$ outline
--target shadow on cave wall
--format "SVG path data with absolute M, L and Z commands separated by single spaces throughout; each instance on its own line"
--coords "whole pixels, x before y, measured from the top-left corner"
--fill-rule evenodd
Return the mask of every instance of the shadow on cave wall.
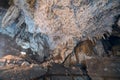
M 0 33 L 0 58 L 6 55 L 19 55 L 22 49 L 21 47 L 16 44 L 15 40 L 14 40 L 10 37 L 6 35 Z
M 0 0 L 0 7 L 3 8 L 9 8 L 10 4 L 9 6 L 9 1 L 11 0 Z
M 119 18 L 120 20 L 120 15 L 119 15 L 115 17 L 116 20 L 115 21 L 113 27 L 112 25 L 113 30 L 112 35 L 104 40 L 102 40 L 103 45 L 106 53 L 109 55 L 120 56 L 120 29 L 118 23 L 117 25 Z

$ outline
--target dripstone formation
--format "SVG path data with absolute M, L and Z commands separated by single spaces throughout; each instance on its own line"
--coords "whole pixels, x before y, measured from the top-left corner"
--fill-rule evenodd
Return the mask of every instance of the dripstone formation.
M 92 58 L 91 54 L 92 55 L 97 53 L 99 56 L 103 56 L 105 52 L 103 45 L 100 40 L 103 39 L 107 38 L 111 35 L 113 31 L 113 27 L 111 27 L 115 24 L 116 20 L 119 27 L 120 26 L 119 24 L 120 20 L 115 19 L 119 19 L 120 11 L 120 0 L 9 0 L 9 4 L 8 8 L 1 7 L 0 10 L 0 21 L 1 25 L 0 30 L 1 33 L 6 34 L 10 36 L 17 41 L 16 42 L 16 43 L 25 49 L 31 49 L 34 55 L 38 55 L 36 59 L 36 60 L 40 62 L 44 62 L 44 60 L 48 60 L 52 61 L 52 60 L 57 63 L 63 63 L 69 64 L 69 60 L 67 63 L 68 58 L 72 63 L 80 62 L 86 59 L 90 59 Z

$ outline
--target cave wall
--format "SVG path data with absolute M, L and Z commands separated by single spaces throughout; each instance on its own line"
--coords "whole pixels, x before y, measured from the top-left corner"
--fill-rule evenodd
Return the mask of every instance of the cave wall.
M 64 61 L 64 60 L 70 53 L 74 53 L 74 49 L 77 44 L 82 41 L 89 40 L 93 43 L 103 38 L 108 37 L 111 35 L 112 31 L 112 25 L 114 24 L 115 20 L 115 16 L 119 15 L 120 13 L 120 8 L 119 10 L 120 4 L 120 0 L 107 0 L 105 1 L 101 0 L 97 1 L 93 0 L 67 0 L 63 1 L 53 0 L 30 0 L 32 1 L 26 0 L 12 0 L 12 4 L 10 4 L 11 6 L 7 9 L 1 9 L 1 27 L 0 29 L 1 33 L 6 34 L 10 36 L 15 39 L 16 39 L 16 43 L 26 49 L 30 48 L 33 52 L 34 54 L 38 54 L 40 57 L 39 56 L 40 61 L 44 61 L 44 57 L 51 55 L 53 56 L 60 55 L 61 59 L 60 62 Z
M 0 7 L 5 8 L 9 8 L 9 6 L 10 6 L 8 2 L 10 1 L 8 0 L 0 0 Z
M 68 67 L 77 63 L 77 66 L 79 66 L 79 63 L 85 64 L 87 67 L 89 75 L 93 76 L 92 78 L 96 80 L 100 79 L 102 80 L 106 79 L 108 80 L 111 78 L 109 77 L 115 78 L 119 80 L 119 76 L 116 72 L 120 73 L 119 70 L 119 61 L 118 56 L 113 58 L 109 55 L 109 50 L 113 52 L 112 54 L 119 55 L 120 46 L 115 45 L 119 43 L 119 39 L 112 39 L 115 35 L 119 37 L 119 29 L 116 29 L 118 30 L 117 34 L 112 25 L 117 24 L 117 27 L 120 27 L 119 23 L 119 19 L 116 24 L 116 16 L 120 15 L 120 0 L 101 0 L 97 1 L 93 0 L 64 0 L 66 1 L 60 0 L 35 0 L 21 0 L 11 0 L 13 1 L 10 7 L 8 8 L 3 8 L 3 4 L 0 4 L 1 5 L 2 5 L 0 9 L 0 46 L 1 56 L 8 54 L 12 54 L 19 55 L 20 51 L 22 51 L 22 49 L 18 46 L 20 46 L 25 49 L 30 49 L 30 53 L 32 52 L 33 57 L 35 55 L 35 60 L 39 62 L 45 62 L 46 65 L 47 63 L 46 61 L 53 63 L 61 63 Z M 48 79 L 49 77 L 54 80 L 61 79 L 74 79 L 70 77 L 62 76 L 63 74 L 56 76 L 57 72 L 54 76 L 47 76 Z M 106 70 L 112 68 L 111 73 L 109 76 Z M 110 56 L 110 58 L 103 58 L 103 55 L 104 57 L 107 51 L 108 53 L 107 57 L 108 56 Z M 73 77 L 77 80 L 78 79 L 83 79 L 78 74 L 76 74 L 80 77 Z M 107 44 L 107 42 L 114 45 L 110 46 Z M 106 72 L 104 77 L 103 73 L 99 71 L 101 71 Z M 88 59 L 88 61 L 86 65 L 86 63 L 86 59 Z M 110 65 L 115 65 L 113 66 L 108 66 Z M 67 70 L 62 69 L 64 70 L 63 72 Z M 116 41 L 114 40 L 118 40 L 118 42 Z M 107 47 L 111 47 L 110 49 Z M 75 69 L 74 67 L 71 68 Z M 59 71 L 62 72 L 62 70 Z M 94 69 L 99 69 L 97 70 Z M 97 74 L 98 76 L 95 75 Z
M 20 53 L 23 49 L 19 46 L 17 44 L 15 41 L 16 40 L 14 40 L 10 37 L 6 35 L 4 35 L 0 33 L 0 58 L 7 55 L 18 55 L 16 56 L 20 55 Z

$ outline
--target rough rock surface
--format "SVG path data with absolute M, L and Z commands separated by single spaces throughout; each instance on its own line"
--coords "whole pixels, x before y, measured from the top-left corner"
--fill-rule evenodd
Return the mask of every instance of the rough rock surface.
M 16 42 L 14 41 L 16 40 L 14 40 L 10 37 L 6 35 L 4 35 L 0 33 L 0 58 L 4 56 L 9 54 L 10 55 L 19 55 L 22 49 L 20 46 L 18 46 Z
M 120 78 L 120 74 L 119 76 L 120 70 L 120 58 L 119 57 L 115 57 L 107 58 L 109 57 L 106 57 L 102 58 L 96 58 L 89 60 L 86 61 L 87 65 L 87 68 L 88 74 L 92 79 L 93 80 L 105 80 L 103 79 L 108 80 L 119 80 Z
M 48 79 L 52 80 L 63 79 L 73 80 L 73 79 L 77 80 L 78 79 L 83 80 L 81 79 L 89 80 L 87 76 L 88 76 L 85 65 L 87 65 L 87 69 L 90 76 L 93 71 L 95 75 L 100 72 L 101 75 L 103 72 L 107 73 L 107 71 L 112 74 L 120 73 L 119 70 L 119 61 L 114 64 L 115 58 L 109 63 L 106 59 L 101 61 L 102 57 L 107 52 L 108 54 L 111 53 L 116 56 L 120 56 L 120 41 L 119 37 L 120 33 L 119 29 L 120 25 L 119 26 L 120 20 L 120 0 L 0 0 L 0 2 L 4 1 L 6 2 L 0 3 L 0 33 L 8 35 L 12 37 L 13 41 L 15 40 L 17 44 L 24 48 L 29 55 L 28 56 L 24 55 L 20 56 L 13 56 L 9 55 L 0 59 L 0 79 L 6 80 L 10 79 L 11 80 L 35 80 L 40 77 L 46 73 L 46 69 L 40 68 L 42 67 L 48 67 Z M 11 39 L 4 37 L 0 35 L 0 49 L 2 54 L 6 53 L 10 53 L 12 49 L 11 48 L 15 49 L 13 54 L 19 54 L 19 49 L 18 52 L 14 43 Z M 73 69 L 80 72 L 75 74 L 71 74 L 72 70 Z M 35 62 L 33 60 L 41 63 L 41 66 L 37 64 L 30 64 Z M 96 56 L 97 54 L 97 58 L 100 57 L 100 61 L 98 60 L 94 60 Z M 63 63 L 59 65 L 58 64 L 52 65 L 52 63 Z M 99 79 L 103 79 L 98 74 Z M 96 70 L 95 69 L 96 67 L 101 68 Z M 78 78 L 72 75 L 78 75 Z M 118 77 L 114 76 L 116 79 L 119 78 L 119 74 Z M 96 65 L 98 63 L 103 66 Z M 88 69 L 92 66 L 93 69 Z M 111 69 L 112 66 L 116 69 Z M 106 55 L 110 57 L 112 55 Z M 77 67 L 74 67 L 75 63 Z M 88 59 L 88 62 L 85 60 Z M 111 45 L 109 46 L 109 42 Z M 98 78 L 95 79 L 98 80 Z M 66 75 L 64 76 L 61 75 Z
M 20 56 L 6 55 L 8 56 L 5 56 L 1 58 L 0 59 L 0 80 L 33 80 L 38 78 L 46 74 L 47 70 L 47 68 L 43 68 L 43 67 L 37 64 L 31 64 L 24 58 L 23 58 Z
M 20 66 L 22 67 L 14 66 L 15 67 L 7 66 L 3 66 L 5 67 L 0 67 L 0 80 L 33 80 L 42 76 L 46 73 L 46 69 L 44 69 L 39 66 L 31 66 L 33 67 L 29 66 L 30 67 L 26 66 Z
M 1 67 L 8 66 L 17 66 L 15 65 L 20 66 L 29 66 L 30 65 L 29 61 L 26 60 L 26 59 L 19 56 L 8 55 L 6 56 L 5 56 L 1 58 L 0 59 L 0 67 L 3 66 Z M 32 62 L 32 61 L 31 60 L 31 62 Z
M 8 9 L 4 11 L 5 15 L 2 15 L 2 21 L 1 25 L 5 30 L 7 26 L 7 30 L 7 32 L 2 31 L 2 33 L 7 33 L 8 31 L 12 32 L 10 29 L 14 30 L 13 31 L 13 35 L 12 35 L 16 40 L 18 44 L 27 49 L 27 48 L 31 48 L 34 53 L 39 55 L 40 62 L 45 60 L 43 59 L 48 56 L 52 51 L 52 55 L 61 55 L 61 61 L 63 61 L 66 57 L 68 55 L 73 52 L 74 52 L 74 47 L 81 41 L 87 40 L 88 39 L 92 41 L 92 42 L 96 42 L 96 40 L 103 38 L 105 38 L 104 35 L 109 36 L 112 32 L 112 25 L 113 25 L 115 21 L 115 17 L 119 15 L 120 13 L 120 0 L 97 0 L 99 1 L 93 0 L 43 0 L 30 0 L 32 1 L 26 0 L 10 0 L 12 1 L 11 5 Z M 9 25 L 9 29 L 8 29 L 7 25 L 8 27 Z

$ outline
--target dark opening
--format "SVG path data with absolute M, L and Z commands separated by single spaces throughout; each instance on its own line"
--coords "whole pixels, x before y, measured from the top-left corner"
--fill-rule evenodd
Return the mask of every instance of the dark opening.
M 9 8 L 10 4 L 9 6 L 9 0 L 0 0 L 0 8 Z
M 113 55 L 117 56 L 115 55 L 120 56 L 120 29 L 117 24 L 118 21 L 120 17 L 120 15 L 119 15 L 115 17 L 115 24 L 112 26 L 113 30 L 112 35 L 108 38 L 104 40 L 102 40 L 102 42 L 104 46 L 104 48 L 107 54 L 109 54 L 110 51 Z

